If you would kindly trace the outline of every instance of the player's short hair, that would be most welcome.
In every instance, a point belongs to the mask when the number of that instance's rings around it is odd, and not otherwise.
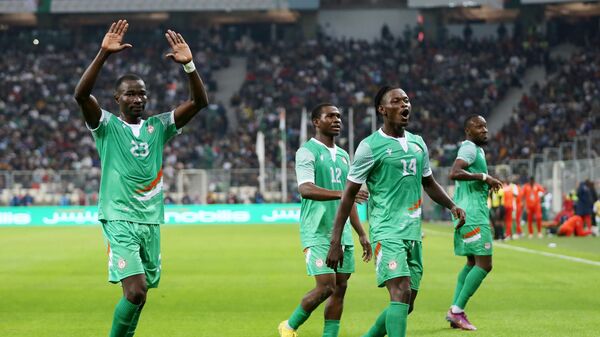
[[[332,103],[326,102],[322,102],[324,103],[320,103],[313,107],[312,111],[311,112],[311,120],[319,119],[321,117],[322,109],[322,108],[330,106],[335,107],[337,106]]]
[[[377,111],[378,108],[380,104],[381,106],[381,102],[386,93],[387,93],[392,90],[397,89],[399,89],[399,87],[395,86],[386,86],[388,85],[381,87],[377,93],[374,98],[374,106]]]
[[[463,125],[464,129],[466,129],[469,125],[469,123],[473,120],[480,117],[483,117],[477,114],[472,114],[465,118]]]
[[[119,91],[118,90],[121,84],[125,81],[143,81],[143,79],[139,76],[135,74],[132,73],[128,73],[118,78],[115,84],[115,91]]]

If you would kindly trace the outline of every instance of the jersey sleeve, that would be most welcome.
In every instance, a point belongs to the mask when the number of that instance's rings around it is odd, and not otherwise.
[[[365,183],[367,179],[369,174],[375,163],[371,147],[364,141],[359,144],[355,154],[354,160],[350,168],[350,171],[347,179],[352,182],[359,184]]]
[[[423,164],[422,177],[427,177],[432,175],[432,171],[429,157],[428,148],[425,142],[422,140],[423,149],[424,153]]]
[[[475,145],[471,142],[467,141],[460,146],[456,159],[461,159],[468,163],[470,165],[474,163],[477,155],[477,149]]]
[[[102,137],[105,133],[106,127],[112,115],[111,113],[103,109],[101,111],[101,115],[98,126],[96,128],[92,129],[87,123],[87,121],[85,124],[87,128],[91,131],[94,137]]]
[[[295,164],[295,168],[297,179],[298,186],[305,183],[309,182],[314,184],[315,180],[315,169],[314,171],[315,158],[313,154],[307,148],[301,147],[296,153]]]
[[[181,133],[181,129],[177,129],[175,124],[174,115],[174,109],[173,111],[162,113],[156,116],[160,121],[164,127],[164,144],[173,137]]]

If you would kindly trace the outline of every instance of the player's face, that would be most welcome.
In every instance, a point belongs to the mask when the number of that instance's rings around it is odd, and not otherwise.
[[[115,97],[120,107],[120,111],[126,116],[130,118],[136,118],[141,117],[145,109],[145,105],[147,101],[147,94],[145,84],[142,80],[127,80],[122,82],[117,91]]]
[[[341,130],[342,123],[341,118],[341,114],[338,108],[333,106],[326,106],[321,109],[320,119],[316,120],[315,126],[322,133],[328,136],[332,136],[334,137],[339,135]]]
[[[397,88],[390,91],[385,94],[378,109],[381,114],[391,123],[404,128],[408,125],[410,113],[412,109],[411,104],[407,95],[402,89]]]
[[[470,136],[474,143],[478,145],[482,145],[487,144],[488,140],[488,132],[486,120],[482,116],[472,119],[467,130]]]

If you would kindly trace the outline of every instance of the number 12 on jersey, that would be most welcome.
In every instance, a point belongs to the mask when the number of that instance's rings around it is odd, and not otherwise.
[[[332,183],[341,183],[341,178],[342,170],[339,168],[330,167],[331,179]]]

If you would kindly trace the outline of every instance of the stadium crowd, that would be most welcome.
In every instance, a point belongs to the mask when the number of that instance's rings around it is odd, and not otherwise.
[[[212,95],[218,88],[212,72],[228,66],[230,55],[241,54],[247,56],[247,69],[242,86],[229,100],[238,123],[230,123],[222,102],[214,102],[187,126],[185,132],[166,145],[164,175],[167,180],[173,177],[177,168],[240,169],[258,167],[255,145],[257,131],[262,130],[266,136],[266,166],[272,168],[279,167],[279,107],[286,107],[287,163],[293,168],[294,153],[299,145],[301,111],[325,100],[342,107],[346,125],[348,107],[354,108],[355,144],[371,132],[371,117],[368,112],[374,92],[383,84],[400,84],[410,96],[413,109],[409,130],[423,135],[429,147],[432,166],[448,166],[454,159],[458,143],[462,138],[462,119],[471,114],[487,115],[510,87],[520,86],[520,79],[527,67],[542,63],[549,70],[558,69],[547,85],[534,87],[515,111],[510,123],[496,137],[497,146],[488,150],[490,163],[499,163],[507,159],[523,157],[546,146],[555,146],[566,138],[598,126],[599,55],[598,48],[589,48],[557,66],[549,62],[548,44],[543,36],[534,34],[522,38],[503,35],[497,38],[475,39],[469,36],[448,39],[442,43],[420,43],[410,30],[402,36],[394,36],[388,31],[375,41],[336,39],[320,34],[313,40],[281,39],[273,43],[260,43],[256,41],[229,40],[220,32],[211,29],[184,33],[195,53],[195,62]],[[0,84],[0,171],[34,170],[31,187],[53,180],[51,171],[91,169],[91,176],[84,178],[82,195],[96,194],[99,162],[93,140],[72,97],[76,81],[98,49],[97,43],[106,28],[101,27],[77,33],[66,31],[32,31],[2,32],[0,42],[5,54],[0,61],[0,72],[4,80]],[[135,47],[109,60],[93,92],[105,109],[114,112],[118,109],[111,94],[117,77],[131,71],[145,79],[149,91],[148,114],[166,111],[185,99],[187,91],[181,70],[163,59],[167,46],[161,29],[128,32],[127,39]],[[344,147],[348,147],[347,127],[338,141]],[[6,175],[0,174],[0,189],[7,185]],[[90,203],[89,198],[81,197],[79,203]],[[571,116],[564,130],[565,115]],[[81,42],[82,36],[90,37],[88,42]],[[237,131],[227,127],[238,124]],[[37,45],[31,41],[40,36]]]
[[[541,153],[543,148],[557,146],[562,142],[572,141],[577,136],[583,136],[592,130],[600,128],[600,55],[599,40],[576,53],[569,59],[561,61],[557,67],[557,72],[552,75],[545,84],[535,84],[528,94],[523,95],[519,104],[513,112],[510,122],[503,127],[500,132],[496,134],[494,142],[497,146],[492,148],[488,152],[494,162],[499,163],[511,159],[527,158],[534,153]]]

